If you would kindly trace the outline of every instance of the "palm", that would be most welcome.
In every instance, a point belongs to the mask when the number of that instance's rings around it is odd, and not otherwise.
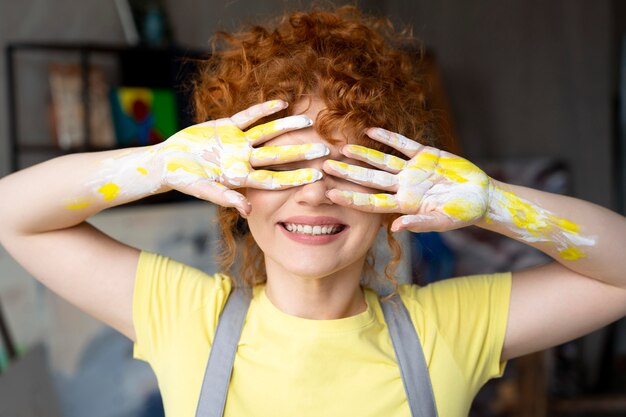
[[[332,174],[368,187],[385,191],[390,193],[372,194],[334,190],[330,194],[334,202],[366,211],[404,214],[396,221],[397,229],[401,228],[416,231],[441,231],[454,229],[474,223],[483,217],[487,209],[489,192],[489,177],[475,165],[465,159],[439,149],[424,146],[403,136],[379,129],[370,129],[367,134],[373,138],[397,149],[411,159],[407,160],[355,145],[348,145],[343,149],[346,156],[365,162],[380,169],[376,170],[330,161],[326,164]]]
[[[311,120],[305,116],[292,116],[271,121],[244,131],[245,128],[260,119],[286,107],[286,103],[274,101],[256,105],[231,117],[197,124],[187,128],[175,134],[163,143],[150,149],[161,169],[161,180],[167,187],[226,206],[244,207],[245,198],[232,188],[248,187],[266,189],[283,189],[315,181],[322,177],[320,172],[309,168],[280,172],[254,168],[317,158],[328,153],[328,149],[322,144],[290,145],[282,146],[257,146],[279,135],[294,130],[311,126]]]

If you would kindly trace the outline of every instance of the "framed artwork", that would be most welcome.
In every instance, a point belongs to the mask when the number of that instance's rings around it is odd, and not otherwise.
[[[118,146],[123,147],[153,145],[166,139],[178,130],[176,103],[174,91],[167,89],[156,89],[132,87],[119,87],[111,90],[110,99],[116,137]]]

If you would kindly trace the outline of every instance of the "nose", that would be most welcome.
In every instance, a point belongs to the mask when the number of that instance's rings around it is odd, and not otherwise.
[[[335,180],[325,172],[323,178],[317,181],[297,187],[294,196],[295,200],[300,204],[304,204],[313,206],[322,205],[330,205],[334,204],[331,200],[326,197],[326,191],[335,188]]]

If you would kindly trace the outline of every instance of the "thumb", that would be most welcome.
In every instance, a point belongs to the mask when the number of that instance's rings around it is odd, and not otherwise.
[[[405,215],[398,218],[392,223],[391,230],[394,232],[405,230],[418,233],[423,232],[438,232],[452,229],[451,221],[449,217],[439,213],[433,213],[431,214],[427,214]]]

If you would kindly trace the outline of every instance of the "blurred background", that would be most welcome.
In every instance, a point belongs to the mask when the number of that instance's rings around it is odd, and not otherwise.
[[[498,179],[579,197],[624,213],[626,180],[626,110],[620,105],[626,97],[626,2],[618,0],[506,0],[388,0],[364,0],[356,3],[364,12],[389,17],[398,28],[410,25],[429,53],[423,67],[430,79],[430,104],[440,112],[449,137],[444,146],[472,160]],[[309,1],[265,0],[0,0],[0,176],[56,156],[68,153],[156,143],[190,122],[184,83],[193,71],[193,60],[209,52],[209,39],[216,30],[232,30],[247,22],[262,22],[286,10],[309,6]],[[125,338],[92,320],[37,283],[0,248],[0,415],[41,416],[163,416],[154,376],[148,366],[132,359],[132,345]],[[593,334],[555,349],[512,361],[504,378],[489,383],[476,400],[472,416],[626,416],[626,333],[621,322]],[[163,200],[97,214],[92,223],[119,239],[147,250],[157,251],[214,273],[213,251],[219,236],[212,222],[214,206],[178,198]],[[547,261],[529,248],[474,230],[405,237],[407,258],[401,274],[422,284],[455,275],[518,269]],[[5,196],[0,196],[0,204],[10,204]]]

